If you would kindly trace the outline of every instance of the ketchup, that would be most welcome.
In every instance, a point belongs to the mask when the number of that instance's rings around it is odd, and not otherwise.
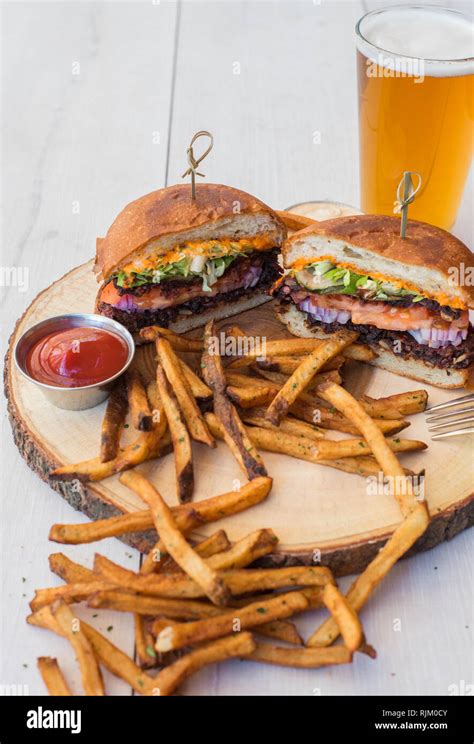
[[[74,327],[69,329],[53,332],[36,342],[27,353],[26,362],[26,370],[31,377],[39,382],[59,387],[73,388],[91,385],[104,381],[118,373],[124,366],[128,357],[128,346],[122,338],[111,332],[96,327]]]

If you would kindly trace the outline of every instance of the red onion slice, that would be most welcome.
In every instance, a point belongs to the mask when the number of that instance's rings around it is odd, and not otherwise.
[[[138,310],[138,307],[135,300],[133,295],[129,294],[123,294],[118,302],[114,304],[114,307],[118,309],[123,311],[132,312]]]
[[[313,304],[312,303],[310,298],[308,298],[299,303],[298,307],[302,311],[312,315],[318,321],[329,324],[336,322],[342,324],[347,323],[351,317],[351,313],[346,311],[319,307]]]
[[[449,345],[458,346],[467,338],[467,329],[459,329],[451,325],[449,329],[439,329],[434,327],[430,329],[418,329],[408,331],[415,339],[419,343],[436,349],[445,347]]]

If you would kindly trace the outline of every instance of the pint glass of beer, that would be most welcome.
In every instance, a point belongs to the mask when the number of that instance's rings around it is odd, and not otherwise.
[[[433,6],[393,6],[370,12],[360,19],[356,27],[359,100],[360,178],[362,210],[367,213],[392,214],[398,185],[405,170],[419,172],[422,178],[422,187],[409,209],[411,217],[449,230],[454,223],[472,158],[474,138],[474,58],[472,21],[460,12]]]

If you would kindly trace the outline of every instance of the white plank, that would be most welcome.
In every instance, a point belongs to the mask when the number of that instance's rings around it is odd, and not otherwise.
[[[176,12],[175,4],[38,3],[3,4],[4,54],[2,103],[9,115],[3,141],[5,195],[3,245],[7,265],[27,266],[30,277],[28,292],[18,292],[15,287],[1,290],[2,317],[8,329],[37,293],[70,268],[94,255],[96,235],[102,235],[120,207],[143,192],[164,186]],[[44,686],[35,667],[38,655],[57,655],[75,692],[82,692],[76,662],[66,642],[43,630],[27,626],[28,602],[35,588],[62,583],[49,573],[47,555],[63,548],[46,540],[52,522],[80,522],[85,520],[28,470],[15,448],[3,413],[2,565],[1,603],[3,610],[1,684],[28,685],[30,694],[45,694]],[[103,611],[91,622],[128,653],[133,654],[134,646],[131,617]],[[118,541],[108,539],[97,548],[112,559],[138,569],[139,556]],[[64,548],[65,554],[90,566],[96,545]],[[127,685],[106,675],[107,690],[112,694],[131,694]],[[80,62],[80,75],[72,75],[72,63]],[[153,132],[160,131],[160,144],[153,144]],[[73,201],[80,202],[80,214],[73,213]],[[80,617],[90,617],[92,613],[80,607]]]
[[[360,3],[257,2],[251,3],[226,3],[201,2],[183,4],[179,45],[171,143],[170,182],[179,180],[185,161],[185,151],[193,131],[205,127],[215,134],[214,150],[201,167],[209,181],[228,183],[255,193],[276,207],[282,208],[296,202],[313,199],[330,199],[353,203],[357,201],[356,97],[355,92],[353,27],[362,10]],[[315,132],[319,132],[321,144],[314,144]]]

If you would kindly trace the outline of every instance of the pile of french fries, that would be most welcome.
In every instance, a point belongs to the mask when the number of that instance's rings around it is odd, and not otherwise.
[[[141,330],[142,338],[154,345],[141,348],[125,381],[120,380],[108,400],[102,427],[99,457],[56,469],[50,477],[59,480],[97,481],[119,472],[121,482],[140,497],[147,509],[85,524],[52,526],[49,539],[64,544],[81,544],[155,528],[156,544],[145,556],[137,574],[96,553],[92,570],[59,553],[50,555],[50,568],[65,584],[35,591],[28,623],[53,631],[69,640],[77,657],[85,695],[105,695],[101,665],[125,681],[137,692],[146,695],[171,695],[188,676],[206,665],[234,657],[276,665],[311,668],[351,662],[356,651],[376,656],[366,639],[358,613],[385,575],[425,531],[429,521],[426,504],[414,490],[410,476],[416,475],[399,464],[397,454],[424,449],[425,443],[393,436],[409,426],[405,417],[426,408],[427,392],[420,390],[380,399],[353,397],[341,384],[346,359],[365,359],[371,352],[357,343],[356,333],[343,331],[326,341],[296,338],[267,341],[265,359],[252,352],[230,360],[215,351],[216,327],[210,321],[201,339],[188,339],[156,326]],[[232,543],[222,529],[197,543],[191,539],[196,528],[240,512],[268,498],[272,485],[260,451],[276,452],[365,477],[382,472],[391,483],[403,520],[382,549],[343,596],[329,568],[320,565],[268,569],[251,567],[260,559],[278,550],[278,539],[271,529],[262,528]],[[224,441],[248,480],[237,489],[193,503],[194,482],[193,441],[215,449],[217,439]],[[74,613],[72,606],[83,601],[90,607],[134,613],[136,662]],[[170,506],[155,485],[135,469],[137,465],[174,452],[177,506]],[[48,690],[54,695],[71,695],[57,660],[42,656],[37,663]],[[305,643],[292,620],[297,614],[324,607],[330,614]],[[131,442],[121,445],[127,419],[134,434]],[[238,327],[230,327],[228,336],[244,335]],[[331,439],[330,432],[342,432],[345,438]]]

